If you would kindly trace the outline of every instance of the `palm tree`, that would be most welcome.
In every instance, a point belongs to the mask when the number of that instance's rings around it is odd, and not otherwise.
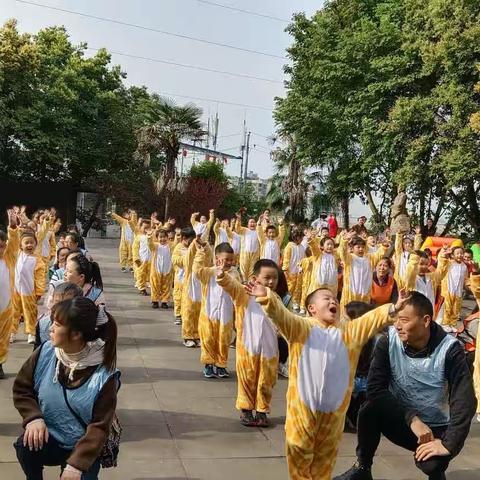
[[[188,104],[181,106],[176,105],[172,100],[155,96],[150,116],[153,121],[149,124],[137,130],[137,153],[143,160],[145,166],[150,166],[153,162],[152,157],[161,158],[156,184],[157,193],[164,192],[165,196],[165,220],[168,220],[169,208],[169,203],[172,192],[178,188],[181,181],[176,172],[176,161],[180,148],[180,144],[182,140],[198,139],[204,136],[201,119],[202,111],[199,107],[193,104]]]
[[[267,199],[274,204],[285,207],[289,216],[294,221],[299,221],[303,220],[305,206],[307,183],[305,180],[305,172],[298,155],[297,146],[293,136],[284,132],[280,132],[277,136],[272,137],[269,141],[273,144],[282,140],[283,146],[276,147],[271,153],[271,157],[275,165],[276,175],[270,186]],[[283,203],[281,200],[282,195],[285,200]]]

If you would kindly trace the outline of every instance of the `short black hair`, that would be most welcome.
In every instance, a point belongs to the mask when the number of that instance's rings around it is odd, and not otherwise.
[[[278,272],[279,268],[278,266],[273,260],[267,259],[259,259],[254,265],[253,270],[253,274],[257,276],[260,272],[262,268],[272,268],[277,270]]]
[[[230,244],[227,242],[221,242],[223,243],[219,243],[215,248],[215,255],[222,254],[220,253],[234,254],[234,251]]]
[[[73,240],[77,245],[80,244],[80,235],[78,233],[71,231],[69,232],[68,232],[66,236],[68,236],[72,238]]]
[[[348,317],[353,320],[358,318],[362,316],[373,309],[373,305],[364,302],[358,301],[352,301],[345,305],[345,311]]]
[[[428,259],[429,259],[429,256],[427,252],[425,251],[419,250],[415,250],[414,253],[421,258]]]
[[[454,247],[452,247],[452,255],[457,249],[461,249],[464,250],[464,247],[459,245],[458,245]]]
[[[358,236],[355,236],[351,239],[350,244],[352,246],[366,246],[366,242],[362,237]]]
[[[324,247],[325,243],[328,241],[332,241],[334,244],[335,246],[335,240],[328,236],[325,237],[323,237],[320,241],[320,247]]]
[[[419,316],[423,316],[427,315],[433,318],[433,306],[430,300],[426,296],[421,293],[417,291],[411,291],[408,293],[409,297],[406,301],[404,305],[411,305]]]
[[[469,248],[468,248],[464,250],[464,253],[467,253],[473,256],[474,255],[472,250]]]
[[[196,234],[192,227],[186,227],[181,230],[181,238],[184,239],[192,239],[196,237]]]
[[[266,231],[271,230],[272,230],[272,229],[276,231],[277,230],[275,226],[276,225],[269,225],[266,227]]]

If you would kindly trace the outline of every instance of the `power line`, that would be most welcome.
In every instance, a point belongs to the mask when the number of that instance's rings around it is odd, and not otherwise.
[[[242,132],[239,132],[235,133],[226,135],[222,135],[218,137],[218,139],[231,137],[236,136],[242,135],[244,133]]]
[[[227,105],[238,106],[252,109],[256,109],[268,111],[272,112],[274,110],[269,107],[247,104],[224,101],[216,99],[207,98],[191,96],[165,92],[158,92],[160,95],[191,99],[213,103],[225,104]]]
[[[195,0],[199,3],[201,3],[230,10],[235,11],[242,13],[259,17],[266,18],[278,21],[285,23],[289,23],[290,21],[286,19],[269,15],[247,10],[234,7],[206,0]]]
[[[206,44],[217,46],[259,55],[285,60],[286,57],[265,52],[239,47],[229,44],[207,40],[182,34],[175,33],[146,26],[98,16],[61,8],[25,0],[14,0],[19,3],[20,3],[62,12],[102,21],[139,29],[158,33],[179,38],[186,39]]]
[[[213,73],[217,73],[237,77],[255,80],[266,81],[266,82],[282,84],[284,82],[268,78],[255,76],[251,75],[232,72],[213,69],[206,67],[197,66],[188,64],[184,64],[165,60],[148,57],[121,52],[112,50],[108,50],[109,53],[115,54],[121,56],[149,61],[164,64],[186,68],[199,70],[208,72]],[[87,47],[87,50],[97,51],[97,53],[100,49],[91,47]]]

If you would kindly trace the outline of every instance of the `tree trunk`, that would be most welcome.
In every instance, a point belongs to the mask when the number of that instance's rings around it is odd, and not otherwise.
[[[346,196],[341,199],[341,208],[344,226],[344,228],[348,230],[349,228],[349,198],[350,197]]]
[[[169,192],[166,192],[165,199],[165,203],[164,218],[164,222],[167,222],[169,218],[169,210],[170,196]]]
[[[103,195],[98,194],[98,196],[91,215],[85,225],[82,225],[82,237],[86,237],[97,217],[98,211],[103,201]]]

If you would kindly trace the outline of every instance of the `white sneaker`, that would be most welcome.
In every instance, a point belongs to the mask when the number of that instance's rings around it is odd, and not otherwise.
[[[200,339],[196,339],[195,342],[196,347],[201,347],[201,341]]]
[[[29,334],[28,333],[27,343],[30,344],[35,344],[36,339],[35,335]]]
[[[304,308],[301,308],[299,312],[300,315],[306,315],[306,312]]]
[[[11,333],[10,336],[9,343],[11,344],[15,342],[16,338],[16,337],[15,333]]]
[[[299,311],[299,305],[294,303],[293,306],[293,310],[295,311]]]
[[[279,363],[278,368],[278,374],[283,377],[285,378],[289,378],[289,372],[288,365],[288,361],[284,363]]]
[[[184,340],[183,343],[184,346],[188,348],[195,348],[197,346],[195,341],[193,340]]]

